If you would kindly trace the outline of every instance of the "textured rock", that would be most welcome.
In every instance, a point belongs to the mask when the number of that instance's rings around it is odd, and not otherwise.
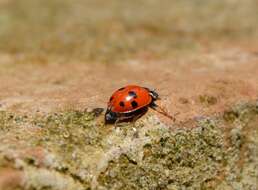
[[[140,120],[134,125],[125,123],[118,127],[110,126],[104,126],[102,121],[96,119],[94,112],[87,112],[71,111],[35,117],[23,116],[5,112],[0,112],[0,138],[1,142],[0,149],[0,185],[1,189],[6,189],[9,185],[10,179],[15,182],[13,188],[18,188],[26,190],[43,189],[57,190],[90,189],[251,189],[256,189],[258,159],[257,161],[258,114],[257,105],[246,103],[235,107],[216,118],[203,118],[195,121],[195,127],[189,127],[187,122],[171,126],[163,125],[156,116],[148,116]]]

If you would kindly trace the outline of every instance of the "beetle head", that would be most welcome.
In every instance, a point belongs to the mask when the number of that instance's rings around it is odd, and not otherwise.
[[[152,97],[154,101],[157,100],[161,99],[160,98],[158,93],[153,90],[149,90],[149,93],[151,97]]]
[[[105,123],[114,123],[117,119],[117,114],[116,113],[111,111],[112,110],[108,109],[105,114]]]

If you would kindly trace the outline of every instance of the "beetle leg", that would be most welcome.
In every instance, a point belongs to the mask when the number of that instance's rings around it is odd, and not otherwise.
[[[153,109],[155,109],[159,106],[154,102],[153,101],[150,105],[150,107]]]
[[[152,103],[150,106],[152,109],[161,114],[169,118],[174,122],[176,121],[176,120],[175,116],[179,114],[180,113],[173,114],[175,115],[171,115],[166,111],[168,110],[166,110],[160,106],[156,105],[158,104]]]
[[[139,114],[134,116],[133,119],[133,123],[134,123],[141,117],[146,113],[144,112],[143,112]]]
[[[118,124],[120,120],[118,119],[117,119],[114,124],[115,128],[119,126],[116,124]]]
[[[116,128],[117,126],[118,128],[118,123],[123,122],[125,120],[130,119],[133,117],[131,116],[127,116],[129,117],[124,116],[120,116],[115,122],[114,124]]]

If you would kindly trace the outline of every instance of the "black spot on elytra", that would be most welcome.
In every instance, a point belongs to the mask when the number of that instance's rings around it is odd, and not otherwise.
[[[133,97],[134,99],[137,98],[137,94],[133,91],[130,91],[128,92],[129,96]]]
[[[138,103],[136,101],[132,101],[131,104],[133,108],[137,108],[138,107]]]
[[[124,87],[121,88],[117,90],[120,91],[126,88]]]
[[[122,108],[123,107],[125,106],[124,102],[121,101],[119,104]]]

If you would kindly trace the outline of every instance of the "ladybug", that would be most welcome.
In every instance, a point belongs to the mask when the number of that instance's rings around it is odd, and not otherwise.
[[[148,88],[135,85],[128,85],[117,90],[113,93],[109,100],[107,108],[105,115],[105,122],[108,123],[112,123],[125,120],[131,120],[139,117],[145,113],[146,113],[148,107],[154,108],[153,109],[157,106],[154,102],[159,99],[159,95],[155,91],[151,90]]]

